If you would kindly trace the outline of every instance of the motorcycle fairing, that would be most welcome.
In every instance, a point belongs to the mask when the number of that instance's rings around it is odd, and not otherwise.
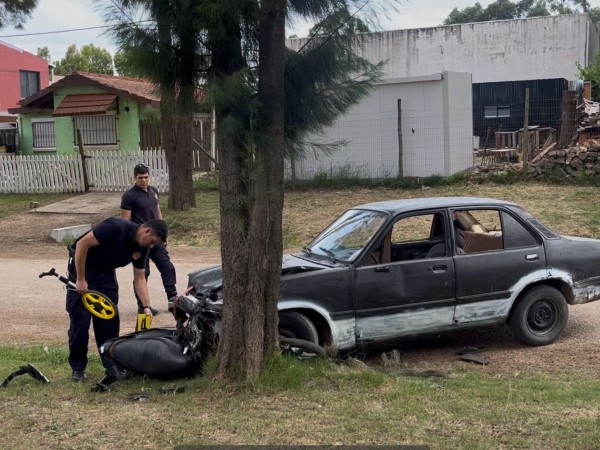
[[[184,347],[175,342],[176,328],[158,328],[132,333],[107,341],[101,348],[101,356],[123,370],[137,374],[164,380],[168,380],[193,376],[199,370],[199,363],[191,352],[184,354]]]

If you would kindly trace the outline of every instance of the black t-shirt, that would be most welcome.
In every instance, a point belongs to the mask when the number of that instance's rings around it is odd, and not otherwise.
[[[146,261],[148,257],[149,247],[143,247],[134,242],[135,232],[139,225],[125,219],[117,217],[113,217],[104,220],[93,227],[92,232],[100,245],[89,248],[86,260],[86,270],[91,270],[97,272],[110,272],[119,267],[123,267],[131,263],[137,268],[144,269],[146,265]]]
[[[137,224],[141,224],[154,219],[158,219],[158,191],[156,187],[152,186],[148,186],[148,191],[145,191],[136,185],[125,192],[122,197],[121,205],[121,209],[127,210],[131,210],[131,220]]]

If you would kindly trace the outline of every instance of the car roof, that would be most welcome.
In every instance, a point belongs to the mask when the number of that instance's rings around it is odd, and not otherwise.
[[[392,213],[400,213],[415,210],[435,208],[458,207],[496,206],[500,205],[514,207],[518,205],[502,200],[490,198],[468,197],[428,197],[424,198],[415,198],[396,200],[389,200],[365,204],[356,206],[351,209],[365,209],[374,210]]]

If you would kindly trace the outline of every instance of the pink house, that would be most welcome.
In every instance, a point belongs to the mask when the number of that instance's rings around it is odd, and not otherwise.
[[[6,114],[9,108],[18,107],[18,102],[22,99],[26,98],[45,88],[49,85],[49,76],[51,68],[46,60],[0,40],[0,115]]]

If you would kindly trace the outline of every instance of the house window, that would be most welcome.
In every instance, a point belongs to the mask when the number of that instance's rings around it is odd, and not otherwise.
[[[54,121],[48,120],[46,121],[37,121],[32,123],[33,139],[33,149],[55,149],[55,140]]]
[[[19,70],[20,78],[20,95],[21,99],[26,98],[36,93],[40,90],[40,76],[39,72]]]
[[[511,106],[484,106],[484,118],[507,118],[511,117]]]
[[[76,129],[81,129],[83,140],[83,145],[113,145],[117,144],[117,123],[115,114],[107,114],[105,115],[85,115],[73,117],[74,127],[74,143],[78,145]]]
[[[498,109],[498,117],[501,118],[511,117],[511,110],[510,106],[499,106]]]

